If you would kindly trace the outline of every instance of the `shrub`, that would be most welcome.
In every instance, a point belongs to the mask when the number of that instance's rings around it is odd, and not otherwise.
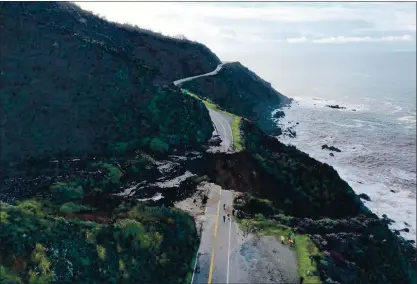
[[[79,204],[72,202],[68,202],[60,206],[59,211],[62,213],[67,214],[78,213],[76,212],[87,211],[92,210],[92,207]]]
[[[153,152],[160,154],[164,154],[168,152],[169,150],[169,145],[165,142],[159,138],[153,138],[150,143],[150,147]]]
[[[54,184],[53,184],[51,188],[51,191],[56,198],[61,201],[69,201],[83,198],[84,194],[83,188],[80,185],[70,184],[62,182],[58,182]]]
[[[0,211],[0,224],[3,224],[7,222],[8,216],[7,212],[3,211]]]
[[[96,246],[98,256],[101,261],[105,261],[106,257],[106,250],[103,246],[99,245]]]
[[[89,185],[91,188],[95,188],[103,190],[107,192],[114,192],[120,190],[120,180],[123,175],[123,173],[118,166],[103,162],[96,162],[89,165],[92,169],[97,171],[97,175],[89,180]]]
[[[42,209],[42,205],[38,200],[32,199],[30,200],[26,200],[18,203],[17,208],[19,208],[23,213],[28,214],[32,214],[39,217],[43,217],[45,215]],[[8,214],[5,211],[6,215]]]
[[[11,271],[9,269],[2,265],[0,265],[0,283],[3,284],[19,284],[23,283],[19,276]]]
[[[45,283],[50,282],[50,281],[54,274],[51,270],[51,262],[46,255],[46,253],[45,249],[41,244],[37,243],[31,255],[31,260],[35,265],[35,272],[34,270],[30,270],[29,275],[29,283]]]

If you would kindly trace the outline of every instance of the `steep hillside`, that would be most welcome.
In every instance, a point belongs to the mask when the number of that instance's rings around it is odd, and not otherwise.
[[[263,130],[272,135],[278,135],[281,133],[279,129],[271,119],[271,112],[284,104],[289,102],[290,100],[272,88],[271,84],[265,81],[238,62],[225,64],[216,76],[210,76],[198,78],[194,80],[183,83],[182,87],[204,98],[208,98],[226,110],[237,115],[248,118],[258,124]]]
[[[280,237],[283,228],[289,228],[296,234],[300,244],[308,236],[318,248],[318,253],[306,252],[304,256],[307,263],[313,263],[308,256],[313,255],[314,261],[312,268],[315,272],[326,283],[416,283],[416,249],[412,246],[413,241],[408,241],[389,229],[388,225],[391,221],[387,218],[380,219],[366,207],[346,182],[341,179],[336,171],[330,166],[315,160],[292,146],[284,145],[275,138],[265,134],[255,124],[242,119],[241,130],[246,150],[235,157],[224,157],[217,160],[211,171],[217,172],[219,183],[246,192],[243,196],[237,199],[235,208],[242,211],[241,218],[256,219],[248,222],[254,224],[253,229],[274,232]],[[306,282],[309,283],[310,276],[306,273]]]
[[[189,149],[198,150],[211,136],[213,128],[207,109],[199,100],[182,94],[180,89],[170,84],[173,80],[211,71],[219,64],[218,58],[201,44],[162,36],[136,27],[123,26],[108,22],[90,14],[69,3],[37,2],[0,3],[0,178],[0,283],[77,283],[81,282],[124,283],[189,283],[190,264],[198,244],[198,237],[194,220],[183,212],[168,207],[146,206],[135,198],[124,198],[113,195],[138,183],[151,184],[170,177],[158,169],[159,159],[166,159],[171,152],[184,153]],[[188,192],[183,188],[179,196]],[[179,193],[173,189],[170,194]]]
[[[138,143],[142,146],[150,146],[149,142],[156,137],[164,149],[172,145],[196,144],[206,140],[211,136],[212,126],[206,109],[199,101],[181,94],[178,89],[164,86],[174,79],[212,70],[218,63],[218,58],[202,45],[186,41],[180,41],[137,29],[118,26],[83,11],[69,3],[2,3],[0,10],[0,28],[1,104],[0,121],[2,126],[0,136],[0,162],[17,162],[24,159],[55,156],[94,155],[107,153],[110,145],[129,145]]]
[[[296,216],[315,218],[320,217],[328,217],[337,218],[349,216],[354,216],[360,213],[369,212],[349,185],[339,177],[338,173],[329,165],[315,160],[305,153],[302,152],[293,146],[288,146],[282,143],[275,138],[264,133],[253,123],[246,120],[242,120],[241,128],[244,138],[246,150],[254,157],[255,161],[263,170],[275,177],[273,189],[275,190],[268,192],[266,191],[262,194],[275,202],[276,206],[284,209],[286,213]]]

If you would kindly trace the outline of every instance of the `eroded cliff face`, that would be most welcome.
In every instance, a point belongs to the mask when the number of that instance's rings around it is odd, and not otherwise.
[[[38,158],[58,156],[105,155],[113,145],[151,147],[155,146],[167,150],[172,146],[197,144],[209,139],[213,128],[207,110],[202,103],[188,96],[183,95],[173,85],[167,86],[172,80],[211,71],[219,62],[218,58],[202,45],[186,41],[169,38],[138,29],[123,27],[103,20],[84,11],[69,3],[2,3],[0,10],[0,46],[1,90],[0,121],[1,125],[0,140],[0,162],[5,163],[21,161],[30,158]]]

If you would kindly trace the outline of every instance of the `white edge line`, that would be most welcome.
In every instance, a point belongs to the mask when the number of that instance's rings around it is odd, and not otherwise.
[[[231,129],[227,121],[216,112],[214,111],[212,112],[215,114],[216,118],[220,124],[224,131],[224,137],[225,135],[224,140],[227,141],[228,141],[226,136],[226,127],[225,129],[223,122],[221,121],[226,121],[226,123],[228,126],[229,127],[232,141],[232,142],[231,146],[233,143],[233,132],[232,134]]]
[[[194,277],[195,272],[198,258],[198,254],[199,248],[196,254],[196,258],[193,271],[191,282],[191,284],[193,283]]]
[[[216,118],[218,118],[219,119],[222,126],[224,129],[223,123],[220,121],[225,121],[230,131],[231,141],[232,146],[233,144],[233,133],[231,128],[230,125],[227,120],[218,113],[214,111],[216,115],[220,116]],[[231,117],[232,118],[232,122],[233,124],[233,119],[235,118]]]
[[[239,246],[239,237],[237,233],[238,229],[238,225],[235,223],[234,222],[236,233],[236,242]],[[238,281],[240,278],[240,271],[239,258],[239,254],[237,259],[238,265]]]
[[[231,145],[233,145],[233,133],[229,123],[226,121],[228,127],[230,131],[231,137]],[[234,119],[232,116],[232,124]]]
[[[229,283],[229,271],[230,255],[230,245],[231,229],[231,217],[229,220],[229,238],[228,251],[227,268],[227,283]]]
[[[223,129],[224,137],[224,139],[223,139],[225,143],[227,141],[226,134],[226,130],[222,122],[222,119],[218,119],[220,118],[216,115],[219,115],[214,111],[213,110],[214,117],[219,123],[220,124],[222,129]]]
[[[193,283],[194,276],[197,263],[198,259],[199,247],[196,254],[196,258],[193,271],[191,282],[191,284]],[[206,202],[204,213],[204,217],[206,217],[207,209],[207,204]],[[210,192],[208,194],[209,196],[208,197],[210,198]]]

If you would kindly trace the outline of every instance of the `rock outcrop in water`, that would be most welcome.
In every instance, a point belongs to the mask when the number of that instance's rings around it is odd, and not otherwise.
[[[370,197],[366,194],[362,193],[358,195],[361,199],[363,199],[367,201],[371,201]]]
[[[331,151],[340,152],[341,152],[341,150],[333,146],[329,146],[326,144],[325,144],[321,146],[322,149],[326,149]]]
[[[280,110],[279,110],[275,112],[273,116],[273,118],[279,119],[280,118],[285,117],[285,115],[284,111]]]
[[[337,109],[345,109],[347,108],[342,106],[336,105],[327,105],[325,106],[330,108]]]

